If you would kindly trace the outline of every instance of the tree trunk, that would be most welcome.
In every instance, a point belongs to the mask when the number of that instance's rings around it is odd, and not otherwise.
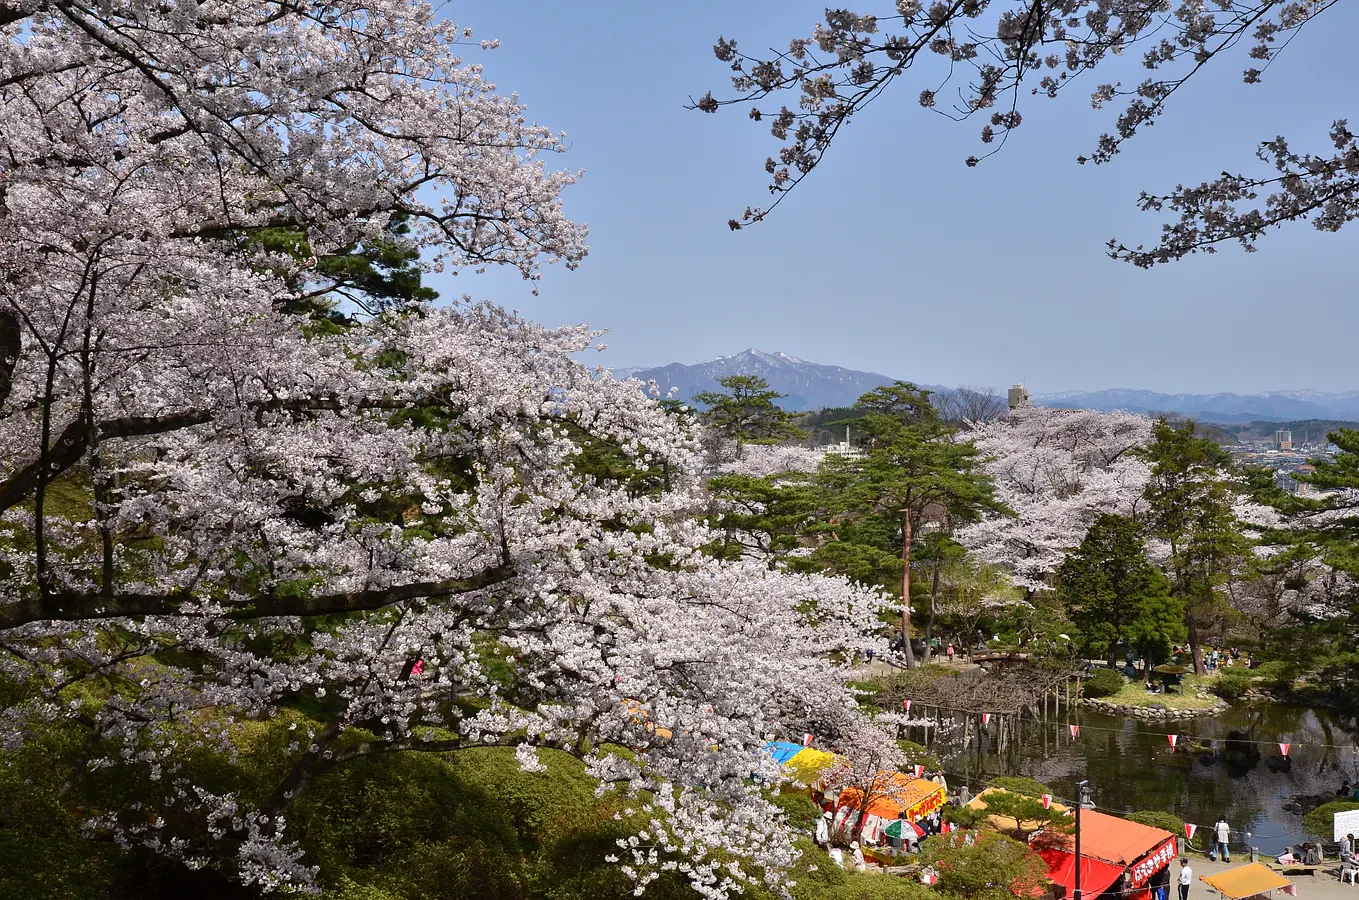
[[[907,668],[913,668],[915,664],[914,655],[911,643],[911,624],[910,619],[911,611],[910,578],[912,531],[912,517],[910,509],[904,509],[903,515],[903,589],[901,627]]]
[[[1199,641],[1199,635],[1198,630],[1195,626],[1191,625],[1187,628],[1188,634],[1188,640],[1191,650],[1194,673],[1199,676],[1204,676],[1206,672],[1203,661],[1203,653]]]
[[[925,648],[923,662],[929,664],[932,653],[932,642],[936,617],[936,609],[939,586],[941,563],[941,554],[936,552],[933,563],[932,581],[927,621],[925,631]]]

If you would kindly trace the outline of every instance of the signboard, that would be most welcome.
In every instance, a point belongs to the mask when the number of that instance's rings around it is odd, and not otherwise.
[[[1137,888],[1144,886],[1151,877],[1169,864],[1177,855],[1176,841],[1173,836],[1163,841],[1159,846],[1129,869],[1128,874],[1132,887]]]
[[[906,816],[909,820],[914,821],[929,815],[943,806],[945,799],[944,789],[941,785],[940,788],[906,810]]]
[[[1350,810],[1335,813],[1333,819],[1334,834],[1332,839],[1338,842],[1346,835],[1351,833],[1359,835],[1359,810]]]

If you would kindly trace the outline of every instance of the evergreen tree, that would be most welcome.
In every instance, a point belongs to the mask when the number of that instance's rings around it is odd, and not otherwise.
[[[864,447],[862,456],[827,454],[816,479],[830,518],[828,525],[831,540],[818,549],[817,556],[832,569],[863,581],[888,586],[890,571],[900,575],[902,637],[908,666],[915,665],[911,642],[911,565],[916,526],[928,511],[931,519],[942,524],[975,520],[981,510],[996,507],[990,480],[980,469],[979,454],[970,442],[956,440],[956,429],[940,420],[929,399],[930,392],[899,381],[861,396],[854,407],[866,413],[856,421]]]
[[[805,434],[797,425],[798,416],[782,409],[774,402],[786,396],[770,389],[766,380],[756,375],[730,375],[717,380],[725,392],[705,391],[696,393],[693,399],[709,408],[700,416],[704,422],[735,443],[737,459],[741,457],[745,444],[775,444],[785,440],[802,438]]]
[[[1332,460],[1311,460],[1316,471],[1298,478],[1319,492],[1319,496],[1296,496],[1280,490],[1269,470],[1254,471],[1252,479],[1255,497],[1277,508],[1287,519],[1289,528],[1270,530],[1266,539],[1286,549],[1268,561],[1294,564],[1292,588],[1309,598],[1309,602],[1294,604],[1285,625],[1268,632],[1267,651],[1271,657],[1285,661],[1296,674],[1310,674],[1310,680],[1344,708],[1353,709],[1359,696],[1359,593],[1354,586],[1359,583],[1359,429],[1341,429],[1327,436],[1339,451]],[[1305,571],[1317,560],[1326,567],[1309,585]]]
[[[1070,617],[1090,644],[1106,646],[1110,666],[1115,666],[1118,643],[1127,642],[1143,659],[1156,660],[1173,641],[1182,639],[1185,631],[1183,602],[1171,594],[1171,587],[1165,576],[1148,561],[1141,527],[1132,519],[1104,513],[1097,517],[1081,543],[1058,568],[1058,595]]]
[[[1148,503],[1147,519],[1149,534],[1166,542],[1170,551],[1163,569],[1171,580],[1172,592],[1184,604],[1185,622],[1196,673],[1204,674],[1200,636],[1229,616],[1231,611],[1220,590],[1249,552],[1249,543],[1233,510],[1237,494],[1229,472],[1231,457],[1214,441],[1199,436],[1192,420],[1175,427],[1162,417],[1153,428],[1153,442],[1135,453],[1149,465],[1151,473],[1144,495]]]

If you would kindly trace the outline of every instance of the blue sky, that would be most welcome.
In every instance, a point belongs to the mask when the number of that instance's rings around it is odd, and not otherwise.
[[[1350,39],[1359,23],[1359,10],[1340,4],[1298,37],[1257,86],[1241,84],[1241,54],[1187,86],[1172,109],[1108,166],[1077,166],[1116,113],[1091,110],[1084,83],[1062,99],[1026,98],[1025,121],[1002,152],[974,170],[962,161],[979,150],[980,121],[955,123],[917,107],[918,81],[900,83],[845,130],[823,164],[765,223],[733,234],[726,220],[766,200],[763,161],[777,146],[766,130],[732,108],[713,117],[684,109],[688,97],[728,88],[727,71],[710,50],[718,35],[737,38],[746,49],[783,44],[810,31],[825,4],[798,0],[694,0],[688,3],[474,0],[446,7],[446,14],[481,38],[500,38],[500,50],[468,53],[505,92],[518,92],[533,120],[566,132],[571,145],[560,166],[586,172],[565,200],[571,218],[589,223],[591,254],[577,271],[549,268],[537,296],[511,271],[441,278],[437,288],[493,300],[547,324],[588,323],[610,329],[608,351],[589,361],[620,366],[691,362],[752,347],[924,382],[1002,387],[1023,379],[1034,392],[1122,387],[1189,392],[1359,388],[1359,304],[1353,302],[1359,227],[1329,235],[1302,224],[1269,236],[1254,255],[1231,249],[1145,272],[1106,258],[1105,240],[1153,243],[1161,220],[1134,207],[1140,190],[1162,192],[1230,170],[1251,170],[1255,143],[1283,133],[1297,149],[1325,150],[1330,121],[1355,111]],[[1117,73],[1130,85],[1144,77],[1133,61]]]

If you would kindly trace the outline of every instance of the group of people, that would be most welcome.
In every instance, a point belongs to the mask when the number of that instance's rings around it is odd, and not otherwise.
[[[1242,652],[1236,647],[1225,649],[1210,647],[1203,651],[1203,665],[1209,674],[1225,666],[1231,666],[1241,664]],[[1192,655],[1192,648],[1187,645],[1175,645],[1172,649],[1173,658]],[[1245,662],[1246,667],[1253,669],[1255,665],[1253,653],[1247,652]]]

